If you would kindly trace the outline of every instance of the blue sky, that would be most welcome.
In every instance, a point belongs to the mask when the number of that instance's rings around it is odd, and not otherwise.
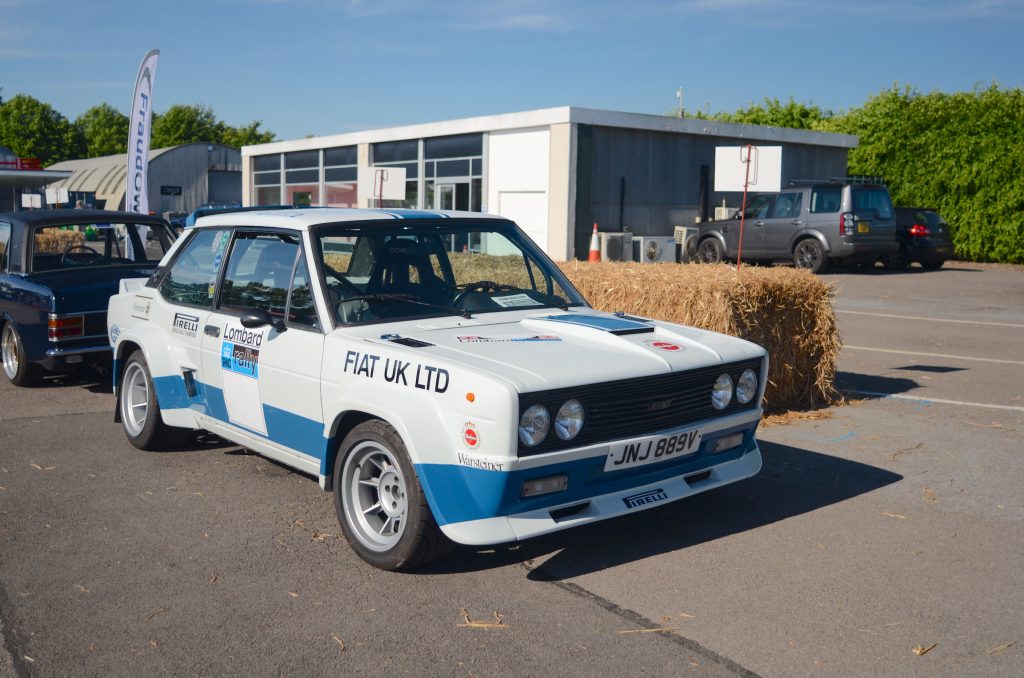
[[[233,125],[259,120],[282,139],[567,105],[664,115],[677,105],[676,89],[683,87],[686,109],[733,110],[768,97],[789,98],[835,110],[851,108],[896,83],[927,90],[960,91],[995,82],[1008,87],[1024,86],[1024,0],[621,0],[513,0],[506,2],[459,0],[134,0],[0,0],[0,95],[31,94],[71,118],[104,101],[127,113],[137,67],[149,48],[162,51],[153,95],[156,112],[178,103],[210,105],[218,117]]]

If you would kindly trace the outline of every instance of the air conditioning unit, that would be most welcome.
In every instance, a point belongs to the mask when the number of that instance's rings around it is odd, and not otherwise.
[[[675,262],[675,241],[673,236],[638,236],[633,238],[634,260],[644,263]]]
[[[699,227],[674,226],[674,241],[680,250],[680,256],[678,260],[682,262],[686,262],[695,261],[697,257],[697,249],[699,234]]]
[[[633,261],[633,234],[628,232],[599,232],[601,261]]]

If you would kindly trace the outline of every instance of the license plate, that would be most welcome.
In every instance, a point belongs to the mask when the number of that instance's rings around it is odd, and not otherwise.
[[[702,432],[699,428],[666,436],[652,436],[632,441],[614,444],[610,448],[604,469],[606,472],[636,467],[686,455],[698,449],[702,438]]]
[[[857,225],[857,232],[862,234],[870,232],[870,222],[860,221]]]

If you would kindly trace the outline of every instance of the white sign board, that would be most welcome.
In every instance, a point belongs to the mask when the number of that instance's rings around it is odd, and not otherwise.
[[[743,192],[749,163],[748,190],[754,192],[766,192],[779,191],[781,187],[782,146],[738,146],[736,147],[716,147],[715,160],[715,172],[714,191],[719,192]]]
[[[66,188],[46,188],[46,201],[48,205],[52,205],[65,204],[69,202],[69,190]]]
[[[358,180],[357,197],[360,204],[367,204],[363,201],[371,199],[396,200],[406,200],[406,169],[402,167],[359,167],[358,172]]]
[[[42,208],[42,196],[38,194],[22,194],[21,199],[21,204],[23,208]]]

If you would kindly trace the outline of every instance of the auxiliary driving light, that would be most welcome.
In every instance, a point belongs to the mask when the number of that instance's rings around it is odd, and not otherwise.
[[[721,437],[715,440],[712,446],[711,453],[715,454],[735,448],[742,444],[744,437],[744,433],[741,432],[736,433]]]

